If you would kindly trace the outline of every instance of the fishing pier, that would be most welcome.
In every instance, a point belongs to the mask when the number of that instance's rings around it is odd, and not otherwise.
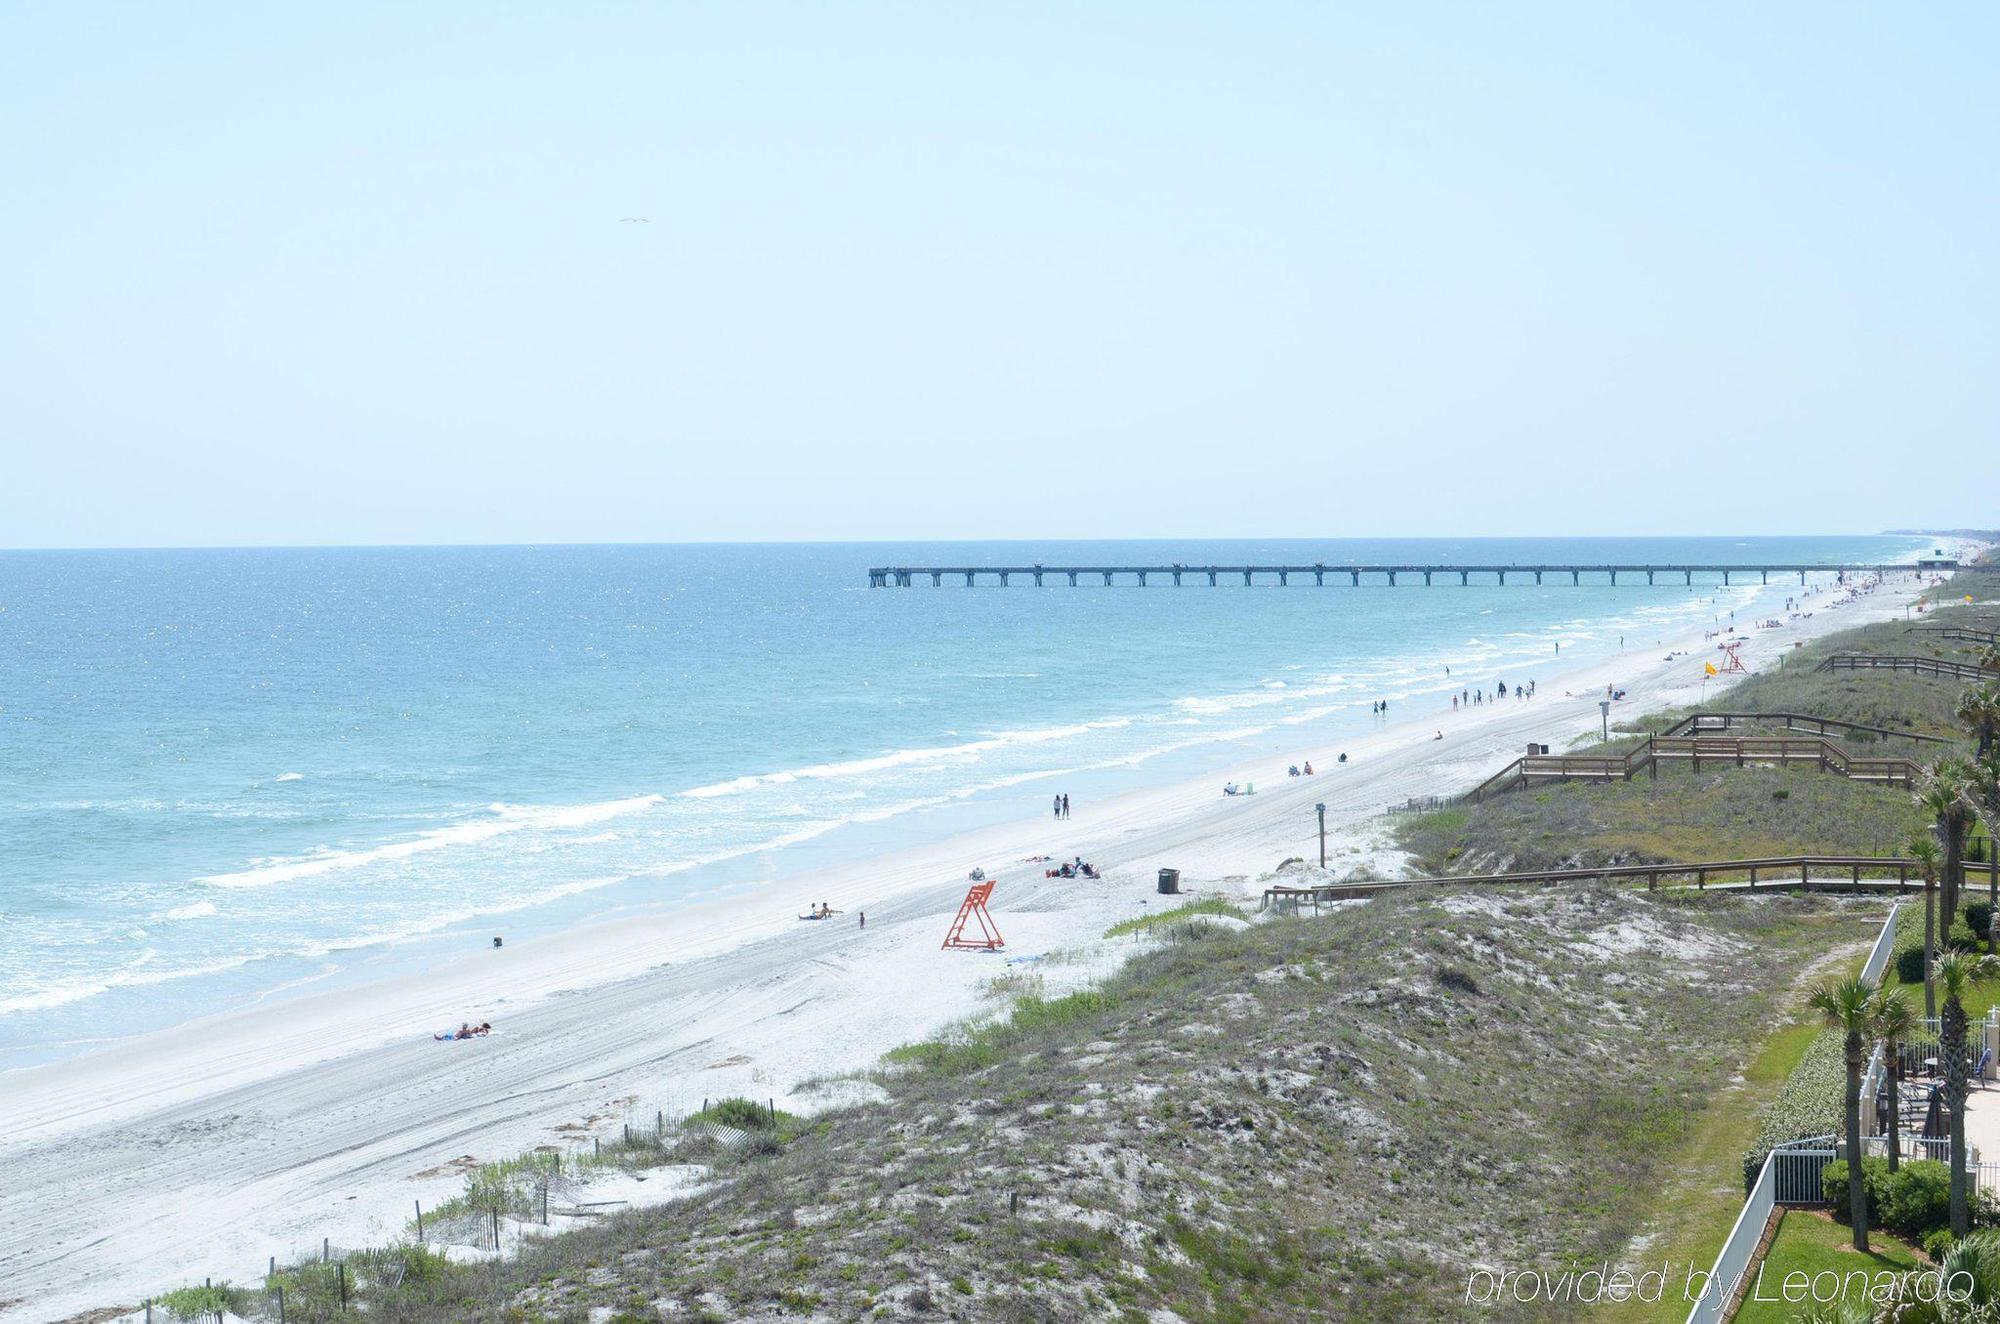
[[[1015,578],[1028,579],[1038,588],[1053,579],[1075,587],[1082,583],[1133,583],[1144,588],[1151,580],[1170,581],[1175,587],[1190,582],[1214,587],[1226,583],[1289,585],[1293,579],[1310,580],[1315,586],[1381,584],[1389,586],[1420,577],[1427,587],[1439,578],[1467,587],[1475,582],[1507,585],[1509,577],[1539,585],[1549,576],[1577,587],[1586,583],[1635,583],[1641,576],[1648,585],[1678,577],[1690,588],[1699,574],[1727,586],[1736,578],[1754,576],[1766,584],[1772,575],[1797,575],[1802,585],[1810,574],[1856,575],[1941,573],[1966,568],[1951,560],[1929,559],[1912,564],[1590,564],[1426,565],[1409,564],[1203,565],[1179,564],[1115,566],[885,566],[868,570],[870,587],[910,587],[926,577],[935,588],[949,579],[971,587],[983,581],[1008,587]]]

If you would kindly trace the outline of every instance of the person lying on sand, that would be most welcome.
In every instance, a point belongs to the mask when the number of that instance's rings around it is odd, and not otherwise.
[[[483,1037],[491,1032],[490,1023],[482,1022],[477,1028],[468,1023],[462,1023],[457,1031],[433,1035],[434,1041],[453,1041],[466,1040],[476,1037]]]

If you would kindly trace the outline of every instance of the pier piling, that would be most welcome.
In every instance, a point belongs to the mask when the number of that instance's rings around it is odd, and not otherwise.
[[[1618,586],[1620,574],[1642,574],[1649,586],[1658,586],[1660,575],[1680,574],[1686,587],[1693,588],[1696,573],[1715,575],[1721,586],[1733,586],[1736,576],[1754,573],[1767,586],[1773,573],[1797,574],[1803,586],[1813,572],[1844,577],[1856,573],[1920,575],[1970,569],[1984,571],[2000,567],[1962,566],[1955,561],[1939,559],[1916,564],[1596,564],[1430,565],[1384,564],[1329,567],[1325,564],[1215,565],[1048,566],[1044,565],[940,566],[887,566],[867,570],[870,587],[911,587],[919,576],[928,576],[933,587],[941,587],[946,576],[962,576],[967,588],[990,582],[1008,588],[1014,575],[1029,575],[1040,588],[1051,574],[1065,577],[1073,588],[1084,574],[1100,575],[1107,588],[1126,575],[1143,588],[1153,574],[1169,576],[1178,588],[1191,576],[1206,576],[1209,587],[1219,586],[1221,575],[1241,576],[1245,587],[1257,585],[1259,575],[1271,576],[1280,587],[1289,587],[1293,575],[1311,575],[1314,586],[1325,587],[1328,573],[1346,574],[1352,587],[1360,588],[1366,576],[1379,576],[1389,587],[1399,586],[1404,576],[1420,575],[1428,588],[1439,574],[1458,574],[1461,587],[1470,587],[1473,575],[1492,575],[1497,586],[1506,586],[1509,574],[1531,576],[1538,587],[1552,574],[1569,574],[1572,586],[1581,587],[1583,574],[1604,574],[1611,586]]]

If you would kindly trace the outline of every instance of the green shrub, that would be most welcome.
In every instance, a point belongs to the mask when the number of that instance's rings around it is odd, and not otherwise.
[[[1921,943],[1901,948],[1895,955],[1895,967],[1898,980],[1905,985],[1917,985],[1922,983],[1924,978],[1924,951]]]
[[[1813,1040],[1765,1113],[1757,1142],[1746,1158],[1746,1169],[1753,1177],[1757,1166],[1771,1149],[1794,1139],[1839,1131],[1841,1124],[1845,1087],[1844,1039],[1829,1029]]]
[[[1989,902],[1974,901],[1965,905],[1964,914],[1967,925],[1975,935],[1985,935],[1989,930],[1992,908]]]
[[[183,1321],[197,1321],[209,1319],[236,1308],[243,1294],[226,1282],[211,1286],[180,1288],[158,1297],[154,1303],[173,1319]]]
[[[1984,945],[1984,937],[1975,934],[1969,926],[1962,922],[1954,922],[1944,937],[1941,947],[1965,951],[1972,951]]]
[[[754,1131],[772,1128],[775,1123],[767,1106],[745,1098],[732,1097],[718,1100],[708,1106],[705,1112],[695,1115],[702,1121],[746,1131]]]
[[[1917,1160],[1904,1163],[1896,1174],[1888,1177],[1880,1204],[1882,1224],[1910,1238],[1920,1238],[1949,1222],[1949,1170],[1945,1163],[1933,1160]]]
[[[1936,1229],[1922,1237],[1921,1244],[1926,1255],[1935,1263],[1941,1262],[1950,1251],[1955,1243],[1949,1227]]]
[[[1862,1159],[1864,1198],[1869,1222],[1873,1226],[1881,1221],[1880,1211],[1890,1182],[1886,1157],[1867,1156]],[[1836,1159],[1822,1169],[1822,1195],[1833,1207],[1832,1212],[1838,1221],[1847,1221],[1849,1216],[1848,1165],[1845,1159]]]

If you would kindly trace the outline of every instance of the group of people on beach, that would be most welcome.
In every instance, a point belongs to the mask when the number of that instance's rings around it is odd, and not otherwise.
[[[1452,710],[1456,712],[1469,707],[1486,703],[1489,697],[1483,689],[1464,689],[1459,696],[1452,696]],[[1535,683],[1532,679],[1525,685],[1516,684],[1512,692],[1517,701],[1525,701],[1533,697],[1536,689]],[[1508,697],[1510,690],[1505,680],[1497,682],[1494,701]]]
[[[1294,764],[1288,768],[1288,777],[1311,776],[1316,775],[1310,761],[1305,761],[1302,772],[1300,765]]]
[[[455,1041],[487,1036],[491,1031],[490,1023],[483,1022],[476,1026],[463,1022],[456,1032],[437,1033],[433,1035],[434,1041]]]
[[[1063,862],[1059,868],[1045,870],[1046,877],[1099,879],[1101,876],[1094,866],[1087,862],[1079,855],[1072,860]]]
[[[1053,817],[1058,820],[1068,819],[1070,815],[1070,799],[1067,793],[1055,795],[1053,799]]]

